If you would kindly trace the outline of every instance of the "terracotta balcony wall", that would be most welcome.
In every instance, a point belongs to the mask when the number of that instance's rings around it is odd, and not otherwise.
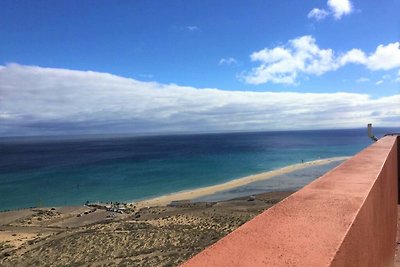
[[[328,266],[393,266],[394,260],[396,237],[399,168],[399,138],[395,136],[388,136],[381,139],[350,159],[289,197],[238,228],[233,232],[189,260],[182,266]]]

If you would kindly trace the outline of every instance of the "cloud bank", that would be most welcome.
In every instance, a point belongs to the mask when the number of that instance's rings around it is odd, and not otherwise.
[[[344,53],[337,53],[331,49],[323,49],[318,46],[315,39],[311,36],[307,35],[290,40],[286,45],[270,48],[265,48],[259,51],[252,53],[250,57],[253,62],[259,62],[259,65],[243,76],[244,81],[250,84],[262,84],[268,82],[293,85],[297,83],[299,74],[312,75],[321,75],[327,72],[336,70],[348,64],[360,64],[373,71],[400,68],[400,42],[390,43],[386,45],[379,45],[376,50],[368,55],[363,51],[359,49],[352,49]]]
[[[400,121],[400,95],[371,99],[368,95],[349,93],[312,93],[227,91],[215,89],[200,89],[169,84],[161,84],[153,82],[142,82],[105,73],[25,66],[13,64],[0,67],[0,136],[17,135],[104,133],[180,132],[250,130],[304,129],[363,127],[370,122],[380,126],[392,126],[393,121]]]

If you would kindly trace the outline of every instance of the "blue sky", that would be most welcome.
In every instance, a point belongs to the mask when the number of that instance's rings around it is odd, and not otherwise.
[[[277,122],[257,117],[265,115],[266,110],[260,110],[254,121],[248,116],[233,126],[228,122],[233,118],[226,115],[226,109],[232,108],[231,116],[250,112],[255,99],[264,97],[269,93],[279,93],[276,97],[285,103],[263,102],[281,116],[279,105],[291,105],[297,99],[301,99],[309,93],[334,99],[337,93],[349,93],[361,98],[367,96],[369,101],[347,104],[349,108],[360,106],[359,114],[373,101],[385,101],[388,110],[375,110],[375,114],[380,114],[379,119],[365,115],[350,120],[339,127],[355,127],[369,121],[386,125],[399,122],[400,112],[397,108],[400,82],[400,24],[398,16],[400,1],[352,1],[344,0],[310,1],[79,1],[5,1],[0,2],[0,66],[0,115],[6,126],[0,129],[2,135],[59,133],[61,128],[72,133],[77,129],[82,132],[103,132],[117,122],[116,131],[133,132],[149,131],[232,130],[265,130],[281,128]],[[180,94],[172,93],[166,99],[174,99],[164,105],[187,115],[193,111],[181,108],[191,101],[189,90],[218,89],[223,96],[228,90],[232,99],[245,92],[260,92],[248,101],[246,109],[236,101],[226,103],[221,100],[219,105],[224,114],[215,109],[209,114],[208,100],[200,106],[205,110],[200,115],[180,122],[153,112],[155,117],[135,113],[127,107],[143,100],[143,96],[132,98],[130,103],[122,103],[121,88],[97,90],[94,94],[115,97],[115,103],[103,103],[103,113],[96,109],[100,104],[91,93],[79,106],[68,94],[75,89],[77,98],[93,90],[92,73],[80,81],[80,75],[93,71],[106,85],[110,74],[129,83],[138,81],[131,90],[140,90],[158,84],[152,91],[177,85],[189,89]],[[316,108],[308,111],[307,116],[296,118],[301,122],[293,124],[295,129],[328,127],[315,120],[318,112]],[[49,95],[51,91],[62,104],[70,101],[65,108],[76,111],[69,119],[67,111],[57,111],[57,104]],[[324,119],[328,125],[338,117],[347,118],[335,104],[331,105],[337,112]],[[81,91],[68,83],[76,78],[87,91]],[[24,98],[26,91],[35,92],[28,106]],[[76,123],[81,119],[87,124],[94,123],[93,127],[85,128]],[[110,116],[119,102],[119,117]],[[286,92],[299,94],[288,100],[283,96]],[[130,120],[137,121],[136,127],[126,126]],[[14,80],[9,77],[18,77],[19,81]],[[127,115],[126,121],[119,120]],[[216,97],[210,94],[204,97]],[[47,107],[45,112],[41,104]]]

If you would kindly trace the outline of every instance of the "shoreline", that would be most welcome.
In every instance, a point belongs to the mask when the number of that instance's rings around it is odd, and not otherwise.
[[[218,184],[214,185],[197,188],[174,192],[151,198],[134,201],[135,200],[119,201],[120,202],[135,206],[136,209],[147,207],[166,206],[173,201],[189,200],[189,201],[218,193],[222,191],[233,189],[258,181],[268,180],[277,176],[290,173],[310,167],[325,165],[330,163],[349,159],[352,156],[343,156],[339,157],[326,158],[300,163],[290,165],[277,169],[256,174],[246,176]],[[37,206],[14,208],[0,210],[0,213],[5,213],[14,211],[38,209],[55,208],[71,208],[86,207],[86,204],[72,204],[68,205],[59,206],[55,205],[43,206]],[[100,203],[109,203],[107,201],[103,201]]]
[[[227,182],[215,185],[198,188],[190,190],[181,191],[153,198],[142,200],[136,202],[132,201],[127,203],[134,205],[138,208],[160,206],[165,206],[169,204],[173,201],[191,200],[213,194],[222,191],[232,189],[249,184],[253,182],[265,180],[281,175],[289,173],[309,167],[323,165],[333,162],[350,159],[350,156],[343,156],[341,157],[335,157],[322,159],[289,165],[278,169],[261,173],[238,178]]]

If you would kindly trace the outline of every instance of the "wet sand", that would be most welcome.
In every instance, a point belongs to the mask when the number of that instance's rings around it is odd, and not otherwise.
[[[287,166],[283,168],[254,175],[252,175],[237,179],[221,184],[206,187],[185,191],[179,192],[158,197],[133,203],[135,205],[138,207],[146,207],[167,205],[173,201],[190,200],[205,197],[205,196],[214,194],[221,191],[225,191],[231,189],[243,186],[254,182],[259,181],[270,179],[274,177],[296,171],[313,166],[324,165],[332,162],[341,161],[348,159],[350,157],[335,157],[331,158],[323,159],[301,163]]]

